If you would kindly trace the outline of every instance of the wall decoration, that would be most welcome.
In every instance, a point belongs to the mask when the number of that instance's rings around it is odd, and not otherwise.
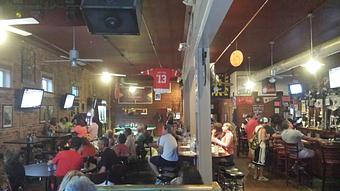
[[[230,98],[230,76],[226,74],[216,74],[217,81],[215,79],[211,85],[211,96],[216,97]]]
[[[151,76],[153,79],[153,89],[155,92],[164,93],[171,93],[170,84],[171,86],[170,80],[175,77],[179,77],[181,75],[180,72],[174,69],[164,68],[152,68],[145,71],[142,71],[141,74]]]
[[[21,51],[21,80],[24,85],[35,85],[36,81],[36,54],[32,48],[27,47],[23,47]]]
[[[154,100],[159,101],[161,100],[161,93],[155,92],[155,96]]]
[[[39,111],[40,115],[39,113],[39,119],[40,123],[43,123],[48,122],[47,115],[47,107],[45,106],[41,106]]]
[[[266,79],[262,81],[262,94],[276,94],[276,84],[274,83],[269,83],[267,79]]]
[[[47,108],[47,118],[49,122],[50,120],[53,116],[54,112],[54,106],[53,105],[49,105]]]
[[[142,87],[137,87],[135,91],[133,92],[129,91],[129,87],[127,86],[123,87],[120,87],[120,92],[123,94],[121,95],[123,96],[119,97],[118,102],[120,104],[152,104],[153,100],[153,91],[152,87],[148,86]]]
[[[2,126],[3,128],[7,128],[12,127],[13,119],[13,106],[9,105],[3,105],[2,108]]]

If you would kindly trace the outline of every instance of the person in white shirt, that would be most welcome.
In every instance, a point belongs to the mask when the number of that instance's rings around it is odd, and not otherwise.
[[[98,117],[94,116],[92,119],[92,124],[88,127],[88,131],[90,138],[90,140],[94,140],[98,138]]]
[[[164,133],[159,139],[158,148],[158,153],[162,154],[161,155],[152,157],[148,160],[149,165],[157,177],[159,174],[158,167],[177,167],[178,157],[177,146],[178,148],[177,142],[175,138],[172,134],[174,133],[174,129],[172,124],[168,124],[163,128],[165,128],[165,132]]]

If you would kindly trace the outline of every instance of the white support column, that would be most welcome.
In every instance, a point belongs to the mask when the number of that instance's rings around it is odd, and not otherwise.
[[[188,128],[189,131],[190,129],[190,86],[191,88],[190,82],[190,78],[188,78],[184,80],[183,85],[183,92],[182,90],[183,96],[183,119],[184,127]]]
[[[211,132],[210,125],[210,115],[211,111],[210,106],[210,85],[209,54],[209,48],[199,48],[196,57],[196,59],[197,90],[196,97],[197,95],[196,105],[197,109],[196,128],[197,126],[196,136],[197,140],[198,162],[198,168],[201,174],[203,180],[205,184],[210,184],[212,181],[212,165],[211,144],[211,140],[210,136]]]

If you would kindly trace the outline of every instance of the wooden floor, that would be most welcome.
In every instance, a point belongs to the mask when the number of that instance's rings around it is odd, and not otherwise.
[[[248,191],[321,191],[321,180],[317,179],[313,179],[313,189],[306,186],[298,186],[290,184],[287,187],[284,175],[275,175],[265,172],[265,176],[271,179],[267,182],[262,182],[253,180],[253,175],[252,171],[248,167],[248,159],[244,158],[236,158],[235,161],[236,165],[234,165],[246,174],[245,181],[245,190]],[[131,184],[151,184],[154,182],[154,178],[150,170],[145,162],[144,162],[140,170],[135,172],[131,172],[130,176],[126,181],[126,183]],[[31,183],[26,184],[26,187],[25,191],[33,191],[44,190],[43,183],[36,180],[32,180]],[[334,180],[327,183],[326,191],[340,191],[340,180],[334,181]]]

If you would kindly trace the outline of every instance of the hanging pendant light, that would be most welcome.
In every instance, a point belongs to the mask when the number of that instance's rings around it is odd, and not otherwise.
[[[237,45],[237,41],[236,43],[236,48],[232,53],[230,57],[230,62],[232,66],[237,67],[241,65],[243,61],[243,54],[239,49],[238,51]]]
[[[252,58],[248,57],[248,73],[247,80],[244,85],[246,89],[250,91],[251,93],[254,88],[256,84],[255,83],[255,82],[250,79],[250,59]]]
[[[306,63],[303,65],[307,70],[310,73],[314,75],[322,66],[323,64],[319,62],[319,61],[314,58],[313,53],[313,41],[312,24],[312,13],[308,14],[310,25],[310,58],[307,63]]]

